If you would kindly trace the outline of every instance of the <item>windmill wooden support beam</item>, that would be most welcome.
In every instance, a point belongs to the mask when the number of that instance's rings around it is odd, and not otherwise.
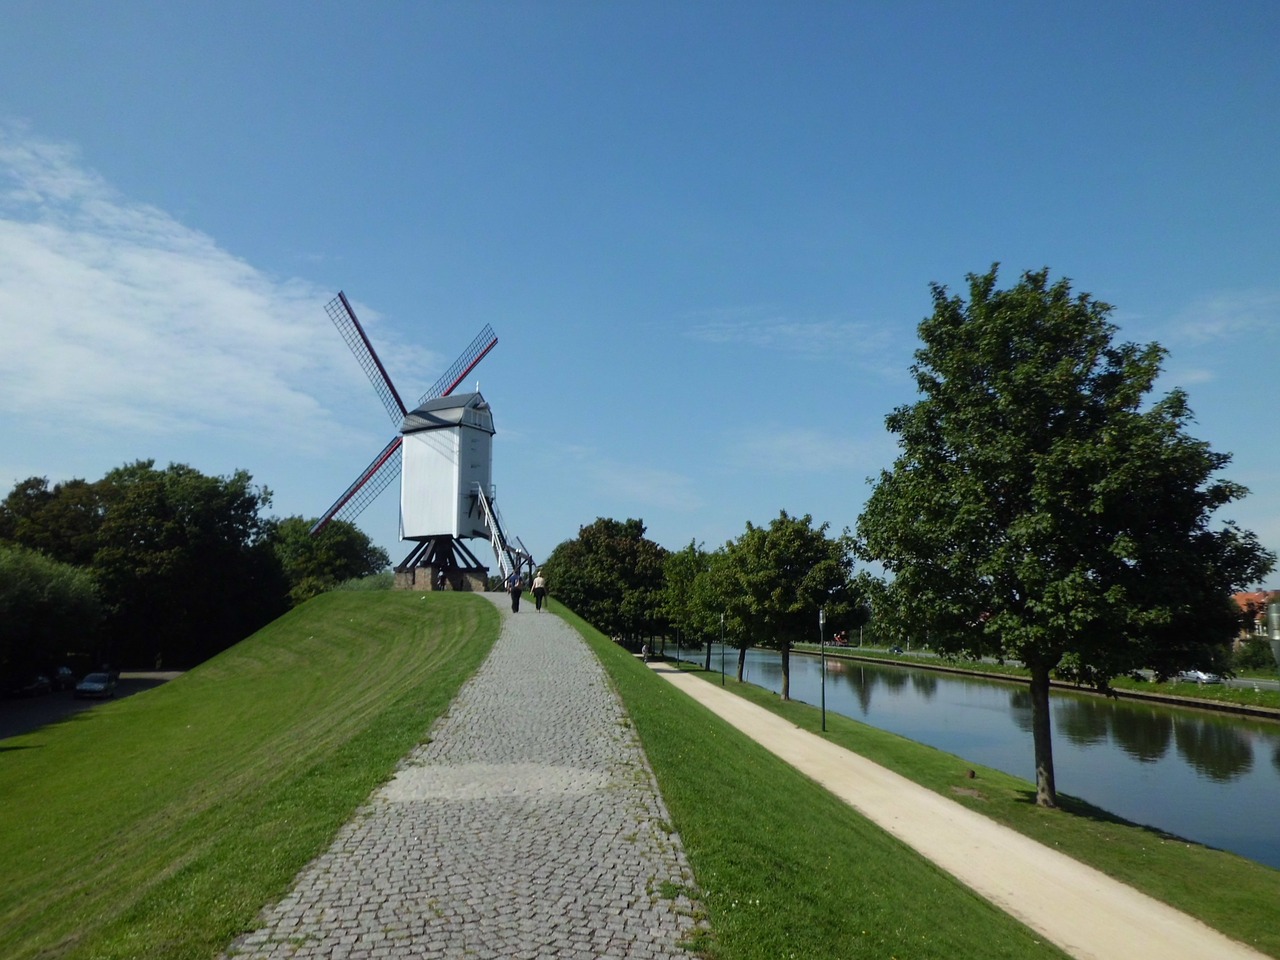
[[[430,591],[446,589],[482,593],[487,587],[488,571],[461,539],[443,535],[419,541],[406,557],[395,569],[395,586],[399,589]]]

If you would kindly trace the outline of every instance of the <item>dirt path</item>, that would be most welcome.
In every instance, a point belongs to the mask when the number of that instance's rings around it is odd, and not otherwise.
[[[1264,958],[1263,954],[1225,936],[1197,920],[840,747],[834,745],[725,690],[666,664],[656,663],[653,671],[815,781],[966,885],[1079,960],[1221,960]]]

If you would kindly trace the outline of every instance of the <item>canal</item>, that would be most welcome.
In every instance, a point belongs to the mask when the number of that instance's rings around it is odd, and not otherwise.
[[[1053,746],[1057,789],[1136,823],[1148,825],[1205,845],[1226,849],[1280,870],[1280,723],[1057,690],[1052,695]],[[1025,686],[917,668],[827,658],[826,709],[1027,780],[1034,780],[1030,697]],[[817,706],[822,693],[819,657],[792,654],[791,697]],[[748,650],[745,680],[778,692],[781,687],[781,664],[776,651]],[[732,683],[737,651],[729,648],[724,661]],[[713,669],[720,665],[718,646],[713,652]]]

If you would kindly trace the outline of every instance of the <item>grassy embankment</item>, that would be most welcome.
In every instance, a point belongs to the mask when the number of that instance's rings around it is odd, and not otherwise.
[[[937,883],[922,882],[918,858],[886,837],[868,838],[864,820],[840,804],[804,795],[799,787],[783,787],[779,760],[756,754],[755,745],[686,706],[677,709],[662,692],[624,661],[635,659],[567,615],[598,649],[620,689],[649,754],[707,900],[717,934],[727,939],[766,937],[770,931],[805,931],[810,923],[832,934],[795,956],[857,956],[836,945],[859,941],[863,929],[893,936],[922,923],[930,937],[963,936],[966,925],[935,909]],[[1275,904],[1280,901],[1280,871],[1118,818],[1064,794],[1059,811],[1036,808],[1032,783],[828,712],[826,733],[820,732],[820,711],[808,704],[784,703],[771,691],[730,680],[730,690],[813,732],[1133,886],[1272,956],[1280,956],[1280,933],[1275,926]],[[885,942],[880,956],[933,956],[908,937],[908,942]],[[953,947],[955,956],[993,956],[986,946]],[[725,956],[776,956],[787,941],[776,941],[774,952],[726,952]],[[782,884],[770,881],[777,863],[788,863]],[[755,910],[741,911],[741,903],[755,901]]]
[[[262,905],[282,896],[301,867],[327,847],[338,828],[427,731],[490,649],[501,623],[493,605],[467,595],[337,592],[312,600],[235,647],[169,684],[87,712],[0,745],[0,957],[23,958],[209,958],[251,925]]]
[[[337,593],[322,597],[177,682],[0,745],[0,956],[11,957],[209,957],[252,922],[260,905],[274,899],[423,734],[490,647],[498,625],[494,608],[472,596]],[[1061,954],[954,882],[676,691],[602,636],[579,624],[612,675],[642,737],[695,870],[715,933],[705,945],[718,960],[763,957],[1057,957]],[[1276,898],[1278,873],[1223,854],[1186,846],[1080,808],[1070,816],[1037,811],[1026,801],[1031,785],[982,769],[975,785],[986,798],[960,797],[990,815],[1023,815],[1068,853],[1113,847],[1140,877],[1159,875],[1184,888],[1164,899],[1217,901],[1199,915],[1230,934],[1250,940]],[[962,760],[829,716],[828,725],[860,752],[946,792],[968,767]],[[741,690],[807,726],[817,726],[816,711],[746,686]],[[1278,957],[1277,940],[1263,931],[1257,945]]]
[[[671,687],[628,653],[555,603],[552,608],[582,633],[607,669],[638,731],[698,883],[713,932],[701,946],[718,960],[755,960],[759,958],[1043,958],[1064,956],[1034,933],[979,898],[764,749]]]

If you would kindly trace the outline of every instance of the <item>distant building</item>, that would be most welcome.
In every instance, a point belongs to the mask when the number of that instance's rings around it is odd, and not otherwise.
[[[1241,617],[1241,628],[1237,638],[1237,643],[1241,643],[1253,636],[1265,636],[1267,632],[1265,610],[1274,599],[1280,598],[1280,590],[1264,590],[1260,591],[1234,593],[1232,598],[1239,608]]]

